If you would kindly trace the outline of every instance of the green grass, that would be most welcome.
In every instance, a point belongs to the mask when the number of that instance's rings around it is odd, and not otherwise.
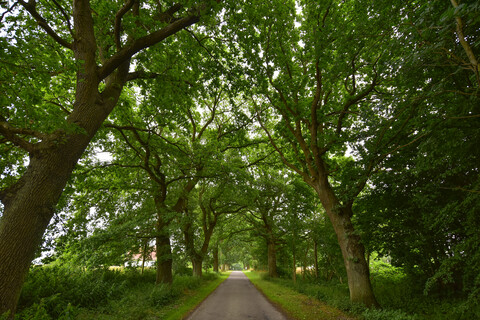
[[[76,319],[90,319],[107,320],[120,319],[131,320],[166,319],[171,320],[182,319],[187,315],[217,287],[222,282],[228,277],[229,273],[224,273],[217,276],[205,275],[204,279],[198,281],[191,277],[180,277],[175,280],[171,288],[165,287],[156,287],[152,284],[147,284],[126,292],[122,299],[111,301],[104,307],[95,309],[85,309],[81,310]]]
[[[264,278],[264,273],[260,272],[251,271],[249,272],[244,272],[246,275],[257,288],[275,304],[278,306],[293,319],[312,320],[334,320],[341,319],[343,320],[356,319],[355,317],[351,316],[336,308],[328,305],[314,298],[308,296],[274,281],[270,281]]]
[[[174,276],[173,285],[155,285],[156,274],[154,269],[148,269],[142,274],[136,269],[120,269],[116,270],[100,269],[90,270],[66,265],[62,266],[53,265],[32,268],[23,287],[15,320],[45,320],[58,319],[62,320],[85,319],[125,319],[129,320],[142,319],[181,319],[215,289],[229,275],[206,272],[202,278],[179,274]]]
[[[453,295],[448,295],[443,292],[432,292],[428,295],[423,294],[423,283],[417,281],[399,269],[381,261],[374,261],[371,266],[371,276],[374,292],[378,301],[383,309],[366,309],[363,305],[351,303],[347,284],[334,281],[324,281],[307,276],[305,280],[299,277],[295,284],[291,279],[276,278],[272,279],[266,278],[266,273],[258,272],[246,273],[254,283],[258,287],[273,301],[280,305],[294,317],[298,319],[316,319],[315,312],[319,314],[318,319],[331,319],[316,311],[308,311],[309,307],[304,305],[326,305],[347,312],[352,317],[357,317],[363,320],[461,320],[480,319],[480,308],[467,305],[465,297]],[[292,292],[306,296],[309,300],[302,300],[301,296],[297,298]],[[302,308],[308,313],[315,313],[312,317],[302,314]],[[303,305],[299,305],[298,301],[302,301]]]
[[[193,311],[198,304],[199,304],[213,292],[223,281],[227,279],[231,272],[226,272],[228,273],[223,273],[216,279],[197,289],[193,294],[185,296],[173,309],[165,314],[165,320],[171,320],[182,319],[192,311]]]

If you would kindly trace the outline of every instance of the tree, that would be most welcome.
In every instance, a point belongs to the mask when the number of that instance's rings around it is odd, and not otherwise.
[[[426,134],[423,138],[407,146],[395,157],[387,159],[358,203],[361,214],[357,218],[359,228],[368,247],[384,255],[390,256],[394,265],[400,266],[424,288],[425,292],[435,291],[454,296],[469,295],[468,306],[478,305],[478,273],[473,266],[478,266],[478,237],[474,230],[478,229],[479,169],[480,157],[477,146],[479,137],[480,85],[478,81],[479,29],[478,4],[474,1],[462,1],[461,5],[455,1],[444,1],[405,6],[407,14],[399,32],[399,39],[405,44],[413,44],[410,55],[406,56],[403,65],[402,86],[415,88],[411,94],[418,103],[418,112],[414,119]]]
[[[194,276],[202,277],[202,263],[207,254],[212,237],[216,227],[220,219],[228,214],[232,215],[236,214],[245,208],[241,202],[235,201],[235,195],[239,194],[230,180],[220,177],[217,186],[207,180],[202,183],[198,192],[198,206],[201,212],[194,212],[197,210],[185,210],[185,217],[182,229],[183,229],[186,250],[192,261]],[[195,222],[200,226],[199,231],[195,226]],[[197,219],[194,215],[200,216]],[[199,237],[199,241],[194,240]],[[218,260],[217,262],[217,272],[218,270]]]
[[[402,48],[395,40],[395,24],[401,17],[397,7],[389,8],[381,3],[350,1],[327,1],[315,2],[270,2],[259,4],[243,26],[231,41],[245,59],[245,73],[250,81],[254,81],[257,85],[245,95],[251,101],[258,120],[284,164],[303,178],[316,192],[334,228],[342,253],[347,273],[351,300],[370,306],[377,305],[370,283],[368,266],[365,260],[364,247],[351,221],[355,199],[362,191],[370,177],[384,159],[394,153],[405,144],[422,136],[423,132],[416,132],[409,120],[414,109],[399,91],[394,97],[390,92],[398,73],[395,68],[399,61],[394,58],[402,54]],[[355,158],[345,153],[352,149]],[[237,23],[236,17],[230,18]]]
[[[55,207],[76,163],[104,120],[113,109],[124,87],[128,81],[145,76],[144,70],[129,72],[134,55],[161,42],[183,29],[197,22],[210,8],[210,2],[199,2],[186,9],[180,4],[171,5],[161,2],[152,2],[143,8],[138,1],[112,1],[107,3],[100,1],[76,0],[70,5],[53,2],[52,8],[49,3],[31,0],[15,2],[12,7],[2,11],[2,18],[8,22],[1,27],[13,41],[5,55],[9,61],[22,61],[17,64],[9,64],[8,79],[21,69],[18,80],[5,84],[6,102],[2,106],[0,129],[2,148],[16,148],[15,155],[28,156],[28,165],[20,171],[21,178],[10,180],[8,185],[2,185],[0,196],[3,206],[3,213],[0,225],[0,276],[0,313],[9,312],[12,318],[23,281],[44,232],[54,212]],[[58,95],[58,90],[49,91],[49,87],[55,87],[59,83],[67,88]],[[29,81],[41,80],[33,90],[26,86]],[[30,68],[39,66],[40,70],[33,75]],[[36,65],[36,57],[45,62]],[[32,43],[28,42],[36,36],[40,36]],[[15,60],[16,55],[26,59]],[[43,30],[40,34],[35,27],[39,27]],[[34,48],[35,43],[42,49]]]
[[[250,183],[251,193],[251,199],[244,217],[252,227],[256,235],[264,239],[267,249],[268,272],[270,277],[278,277],[277,266],[277,249],[286,230],[280,230],[278,221],[280,216],[287,213],[287,204],[285,180],[281,175],[283,171],[273,169],[263,168],[253,169]]]

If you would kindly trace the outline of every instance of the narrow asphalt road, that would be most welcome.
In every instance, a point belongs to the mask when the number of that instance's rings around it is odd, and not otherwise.
[[[187,319],[192,320],[212,320],[216,319],[227,320],[260,319],[265,320],[287,320],[287,318],[281,313],[260,293],[243,273],[239,271],[235,271],[206,299],[200,305]]]

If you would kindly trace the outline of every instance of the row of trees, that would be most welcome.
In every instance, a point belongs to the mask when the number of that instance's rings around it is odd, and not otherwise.
[[[276,276],[276,249],[288,248],[293,271],[302,252],[315,252],[314,264],[330,262],[324,276],[342,275],[337,263],[340,251],[352,301],[371,306],[378,305],[371,287],[365,250],[391,256],[394,262],[424,280],[429,287],[449,284],[474,298],[478,288],[478,186],[479,91],[478,50],[480,43],[478,5],[475,1],[426,3],[415,1],[189,1],[174,3],[167,1],[27,1],[3,1],[0,24],[2,30],[0,118],[1,178],[0,263],[0,313],[14,311],[25,275],[42,242],[54,239],[58,258],[117,262],[125,253],[144,250],[154,239],[157,257],[157,282],[171,282],[176,249],[190,259],[198,276],[209,249],[231,243],[251,243],[255,237],[263,238],[270,275]],[[99,150],[113,155],[106,163],[95,159]],[[252,251],[244,255],[262,259]],[[44,237],[48,225],[52,232]]]

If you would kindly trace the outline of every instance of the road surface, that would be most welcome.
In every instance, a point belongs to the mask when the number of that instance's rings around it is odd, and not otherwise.
[[[265,320],[286,320],[288,319],[280,312],[260,293],[243,273],[239,271],[233,271],[229,277],[205,300],[199,306],[187,319],[190,320],[212,320],[216,319],[227,320],[243,320],[247,319],[252,320],[260,319]]]

